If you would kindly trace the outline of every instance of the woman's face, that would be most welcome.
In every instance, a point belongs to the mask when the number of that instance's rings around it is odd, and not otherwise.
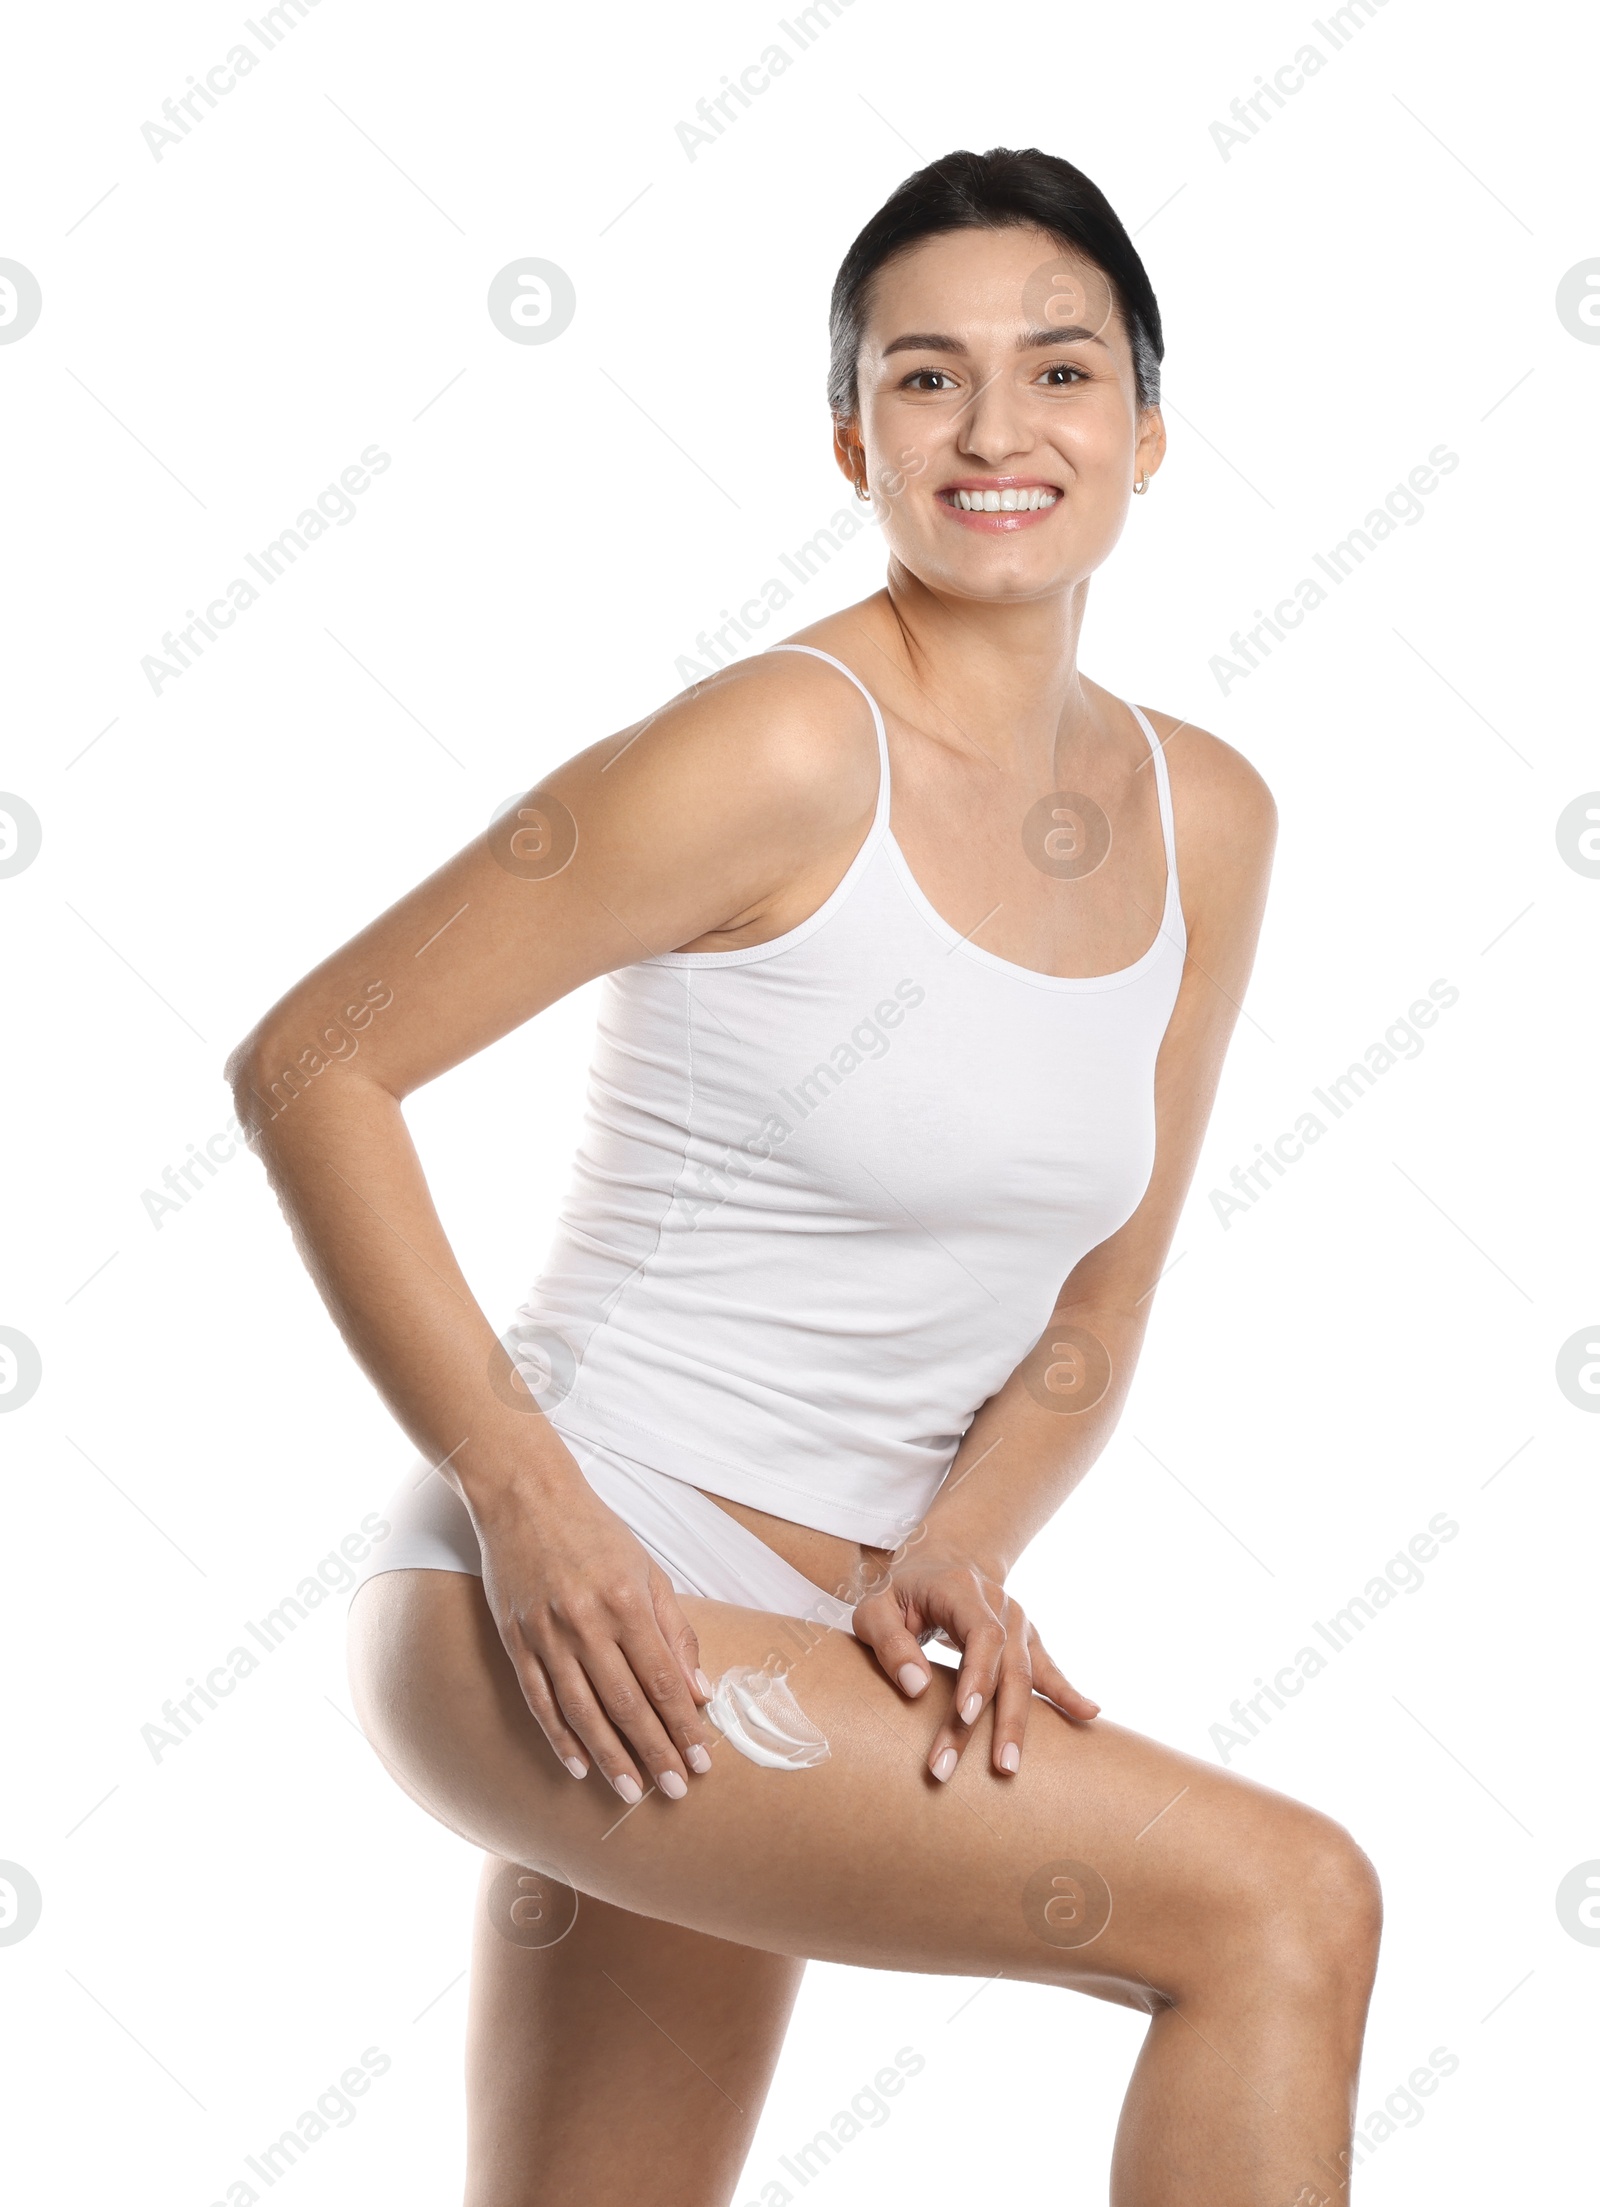
[[[989,601],[1038,599],[1069,588],[1105,560],[1122,531],[1135,478],[1153,473],[1165,448],[1159,412],[1138,406],[1131,347],[1104,274],[1045,234],[1020,226],[956,231],[932,237],[890,262],[875,277],[858,369],[860,417],[835,440],[841,463],[860,486],[863,472],[892,555],[938,593]]]

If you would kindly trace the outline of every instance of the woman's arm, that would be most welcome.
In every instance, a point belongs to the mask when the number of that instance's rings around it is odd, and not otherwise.
[[[964,1651],[953,1709],[972,1708],[972,1721],[942,1730],[930,1749],[930,1766],[959,1753],[981,1708],[995,1698],[993,1757],[997,1769],[1016,1769],[1034,1690],[1076,1717],[1093,1716],[1097,1707],[1070,1685],[1003,1587],[1017,1557],[1087,1472],[1111,1436],[1131,1384],[1153,1297],[1197,1162],[1228,1046],[1254,960],[1275,843],[1276,811],[1265,782],[1237,752],[1204,732],[1185,727],[1176,760],[1179,875],[1189,941],[1185,971],[1155,1071],[1156,1155],[1147,1191],[1124,1226],[1080,1260],[1061,1290],[1052,1319],[1037,1348],[977,1413],[924,1522],[897,1554],[883,1582],[855,1611],[855,1631],[872,1645],[887,1673],[915,1691],[907,1666],[927,1682],[918,1634],[939,1627]]]
[[[501,1392],[509,1364],[445,1236],[401,1109],[405,1097],[595,976],[712,933],[777,933],[810,868],[824,878],[816,902],[847,865],[871,818],[877,779],[876,751],[837,676],[813,677],[792,662],[738,668],[561,766],[525,802],[317,967],[266,1013],[228,1061],[238,1105],[308,1267],[347,1344],[419,1451],[449,1479],[470,1511],[484,1550],[486,1593],[533,1713],[575,1775],[590,1752],[623,1794],[639,1780],[623,1740],[670,1795],[705,1757],[694,1638],[667,1582],[626,1527],[601,1505],[548,1420]]]

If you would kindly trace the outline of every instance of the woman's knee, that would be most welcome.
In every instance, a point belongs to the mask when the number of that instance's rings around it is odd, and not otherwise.
[[[1347,1830],[1330,1818],[1292,1801],[1252,1790],[1249,1796],[1229,1798],[1183,1858],[1173,1863],[1171,1883],[1153,1895],[1153,1920],[1163,1926],[1161,1996],[1184,2005],[1200,1996],[1257,1997],[1266,1989],[1275,2001],[1364,2011],[1376,1966],[1383,1905],[1376,1870]]]
[[[1365,2007],[1376,1969],[1382,1922],[1382,1895],[1376,1868],[1348,1831],[1333,1818],[1299,1808],[1288,1817],[1255,1864],[1253,1918],[1244,1950],[1268,1973],[1278,1994],[1314,2004],[1341,1998]]]

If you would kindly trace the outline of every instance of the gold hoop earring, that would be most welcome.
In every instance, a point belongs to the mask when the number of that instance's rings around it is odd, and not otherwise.
[[[1141,475],[1133,486],[1134,494],[1144,494],[1148,488],[1149,477]]]

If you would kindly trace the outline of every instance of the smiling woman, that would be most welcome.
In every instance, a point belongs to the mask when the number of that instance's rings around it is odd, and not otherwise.
[[[1093,183],[1048,153],[955,153],[906,181],[850,248],[834,291],[830,395],[836,458],[883,528],[886,586],[581,750],[270,1009],[231,1060],[237,1098],[330,1310],[416,1449],[350,1607],[352,1689],[368,1736],[402,1787],[487,1856],[472,1992],[468,2207],[725,2205],[749,2147],[805,1959],[1067,1986],[1152,2017],[1125,2101],[1111,2179],[1119,2207],[1283,2207],[1314,2170],[1342,2168],[1380,1915],[1371,1864],[1331,1818],[1112,1724],[1068,1678],[1006,1585],[1015,1560],[1093,1464],[1121,1413],[1252,964],[1273,849],[1273,801],[1244,758],[1191,722],[1125,701],[1079,668],[1089,585],[1163,457],[1158,310],[1133,244]],[[446,1240],[400,1110],[407,1094],[603,975],[585,1127],[550,1251],[502,1346]],[[383,1020],[273,1118],[272,1079],[372,973],[406,976]],[[502,1921],[506,1879],[531,1887],[528,1923]]]

